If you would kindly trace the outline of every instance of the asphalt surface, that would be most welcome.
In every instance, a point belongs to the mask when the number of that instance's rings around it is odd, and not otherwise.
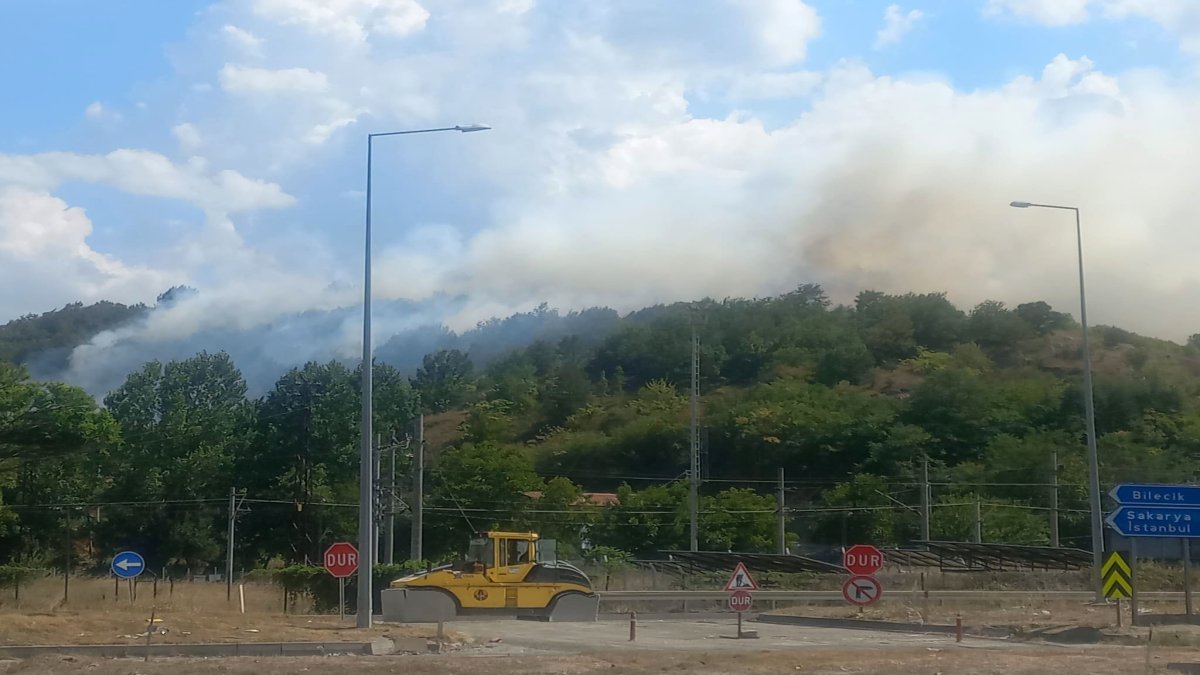
[[[949,648],[954,647],[1002,647],[1005,643],[989,640],[968,639],[956,646],[953,636],[912,634],[831,628],[813,628],[744,622],[743,630],[758,632],[758,639],[736,639],[736,620],[726,615],[722,618],[681,620],[677,618],[666,620],[639,617],[634,641],[629,641],[629,621],[608,619],[592,623],[550,623],[504,620],[447,623],[447,628],[468,638],[467,649],[507,654],[574,654],[618,650],[711,650],[762,650],[820,648],[855,649],[889,649],[897,647]]]

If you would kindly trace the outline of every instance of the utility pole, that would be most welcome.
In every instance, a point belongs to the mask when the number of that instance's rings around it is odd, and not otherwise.
[[[700,468],[699,453],[699,340],[693,320],[692,334],[690,425],[690,459],[689,482],[690,542],[690,551],[698,551],[698,527]]]
[[[383,537],[384,563],[390,565],[394,564],[394,554],[395,544],[394,540],[395,520],[395,469],[397,444],[393,437],[393,442],[389,444],[390,455],[388,488],[385,497],[385,523],[383,529]]]
[[[1050,509],[1049,514],[1050,542],[1051,546],[1056,548],[1060,546],[1059,524],[1059,516],[1058,512],[1059,506],[1058,467],[1058,454],[1056,449],[1051,451],[1052,484],[1050,494]]]
[[[410,560],[417,561],[423,559],[423,481],[424,459],[424,429],[423,414],[419,414],[417,421],[416,440],[414,449],[412,474],[413,490],[412,518]]]
[[[64,592],[63,603],[66,604],[69,599],[69,584],[71,569],[72,546],[71,531],[71,515],[68,508],[64,513],[65,546],[64,551]]]
[[[982,523],[981,502],[977,497],[974,507],[974,543],[982,543]]]
[[[927,543],[930,539],[930,529],[931,497],[928,473],[928,458],[923,460],[922,468],[921,491],[921,540]]]
[[[787,554],[786,533],[785,500],[785,470],[781,466],[778,471],[777,504],[777,541],[778,553],[782,555]]]
[[[232,598],[232,582],[234,562],[235,525],[237,508],[236,501],[236,487],[231,487],[229,494],[227,529],[226,583],[227,598],[227,602],[230,602]]]

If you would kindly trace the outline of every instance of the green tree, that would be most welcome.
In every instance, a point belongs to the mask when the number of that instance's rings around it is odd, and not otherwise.
[[[855,299],[856,319],[862,331],[863,341],[879,363],[890,363],[915,356],[918,345],[914,334],[915,329],[912,318],[907,308],[893,297],[874,291],[864,291]]]
[[[931,436],[929,444],[931,455],[952,464],[977,458],[990,440],[999,434],[1022,428],[1022,420],[1016,407],[995,385],[978,372],[955,368],[946,368],[931,374],[915,389],[901,418],[905,423],[921,427]]]
[[[711,405],[705,418],[710,427],[711,467],[716,474],[741,477],[771,475],[782,465],[790,475],[846,475],[867,460],[870,447],[884,438],[896,415],[896,403],[850,387],[831,388],[797,381],[780,381],[746,390]]]
[[[613,548],[639,555],[651,555],[664,550],[683,550],[688,548],[689,517],[687,508],[688,488],[683,482],[673,482],[668,484],[651,486],[635,492],[627,483],[617,489],[618,504],[606,509],[593,529],[591,539],[594,544]]]
[[[24,509],[18,514],[3,504],[38,504],[86,502],[102,490],[108,476],[96,469],[119,440],[119,429],[109,412],[99,408],[94,399],[78,388],[62,384],[33,382],[23,368],[0,361],[0,562],[19,557],[27,559],[60,550],[62,513],[43,509]]]
[[[712,496],[702,496],[700,503],[701,514],[699,518],[700,544],[703,550],[746,552],[773,552],[776,548],[776,503],[773,497],[760,495],[750,489],[735,488],[722,491]]]
[[[1010,360],[1017,351],[1019,342],[1034,336],[1034,328],[1017,313],[1007,308],[1003,302],[988,300],[976,306],[970,314],[966,324],[966,337],[989,353],[993,359]]]
[[[875,363],[875,359],[861,340],[855,340],[825,351],[818,360],[815,373],[815,380],[823,384],[832,386],[842,382],[857,384],[868,374]]]
[[[872,543],[878,545],[894,545],[909,538],[897,528],[903,519],[897,517],[897,504],[890,497],[889,486],[883,477],[866,474],[858,474],[846,482],[840,484],[822,494],[822,502],[827,510],[819,513],[816,518],[815,536],[819,541],[846,546],[858,543]]]
[[[534,471],[532,462],[520,446],[487,442],[483,443],[465,443],[442,453],[432,473],[429,488],[431,510],[428,541],[432,552],[459,551],[474,532],[492,529],[523,529],[529,527],[528,511],[533,501],[527,493],[542,490],[544,484]]]
[[[1056,331],[1072,327],[1074,322],[1070,315],[1065,313],[1054,311],[1050,305],[1042,300],[1029,303],[1024,303],[1017,306],[1015,313],[1019,317],[1039,335],[1046,335]]]
[[[248,444],[252,407],[246,399],[246,383],[228,355],[202,353],[182,361],[148,364],[105,398],[105,404],[125,432],[119,452],[110,453],[103,471],[113,479],[105,494],[111,501],[199,500],[191,508],[112,509],[99,529],[99,537],[107,547],[136,544],[154,560],[200,567],[221,557],[220,507],[198,503],[225,494],[234,483],[234,462]]]
[[[533,508],[537,513],[530,514],[530,519],[543,539],[556,539],[558,546],[558,554],[560,558],[575,555],[581,550],[582,539],[589,526],[594,523],[597,516],[596,508],[586,503],[582,488],[565,477],[555,477],[546,482],[541,494]]]
[[[940,499],[931,512],[931,537],[939,541],[974,542],[977,501],[981,536],[983,542],[990,543],[1036,545],[1047,545],[1049,541],[1049,526],[1045,512],[1034,509],[1020,502],[994,499],[985,500],[975,493],[949,494]]]
[[[471,378],[473,366],[466,353],[456,349],[439,351],[425,356],[421,366],[417,371],[412,383],[419,395],[423,406],[428,412],[439,412],[460,407],[465,404],[471,394]]]
[[[360,383],[356,374],[337,362],[322,364],[311,362],[286,372],[258,404],[254,443],[240,458],[238,474],[242,484],[257,496],[292,502],[287,511],[258,509],[249,516],[240,539],[256,559],[264,560],[277,555],[298,563],[317,561],[332,535],[349,534],[356,529],[354,513],[321,508],[320,504],[328,502],[356,502],[358,497]],[[281,521],[288,522],[287,527],[279,527]]]

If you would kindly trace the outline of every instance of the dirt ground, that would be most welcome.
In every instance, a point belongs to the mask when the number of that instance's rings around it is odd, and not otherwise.
[[[353,615],[341,620],[335,615],[282,614],[282,597],[278,589],[265,584],[246,585],[246,613],[242,615],[235,587],[232,602],[226,602],[224,585],[200,582],[175,584],[173,590],[161,583],[156,598],[149,584],[139,584],[137,601],[131,603],[125,586],[120,597],[113,599],[114,582],[103,580],[82,580],[72,583],[67,604],[62,603],[62,579],[44,579],[23,588],[19,607],[10,595],[0,606],[0,645],[61,644],[112,644],[143,643],[152,612],[156,620],[155,643],[314,641],[361,641],[378,636],[432,637],[437,629],[424,626],[382,626],[364,632],[355,629]]]
[[[164,659],[160,660],[105,660],[74,657],[43,657],[24,662],[0,662],[0,673],[7,675],[42,675],[83,672],[95,675],[281,675],[328,672],[363,674],[445,675],[467,673],[542,675],[643,675],[667,673],[687,673],[699,675],[800,673],[811,675],[879,674],[884,675],[1029,675],[1064,672],[1094,675],[1126,675],[1130,673],[1168,673],[1167,664],[1200,660],[1195,652],[1156,652],[1148,656],[1144,648],[1049,649],[1041,648],[994,650],[950,647],[944,648],[900,648],[858,651],[825,649],[799,652],[759,651],[744,653],[715,653],[702,650],[662,652],[631,652],[611,651],[599,654],[536,656],[451,655],[380,657],[248,658],[209,660]]]

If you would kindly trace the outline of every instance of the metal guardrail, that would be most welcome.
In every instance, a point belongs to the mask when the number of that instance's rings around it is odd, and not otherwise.
[[[1034,596],[1067,600],[1087,601],[1095,597],[1092,591],[1066,590],[928,590],[928,598],[936,599],[1000,600]],[[601,602],[657,601],[668,602],[715,600],[724,601],[729,595],[722,590],[671,590],[665,591],[651,590],[647,591],[598,591]],[[802,591],[768,590],[753,593],[755,600],[766,601],[843,601],[841,590]],[[883,599],[902,599],[923,598],[926,593],[919,590],[904,589],[885,592]],[[1184,594],[1180,592],[1140,592],[1138,598],[1148,600],[1182,599]]]

